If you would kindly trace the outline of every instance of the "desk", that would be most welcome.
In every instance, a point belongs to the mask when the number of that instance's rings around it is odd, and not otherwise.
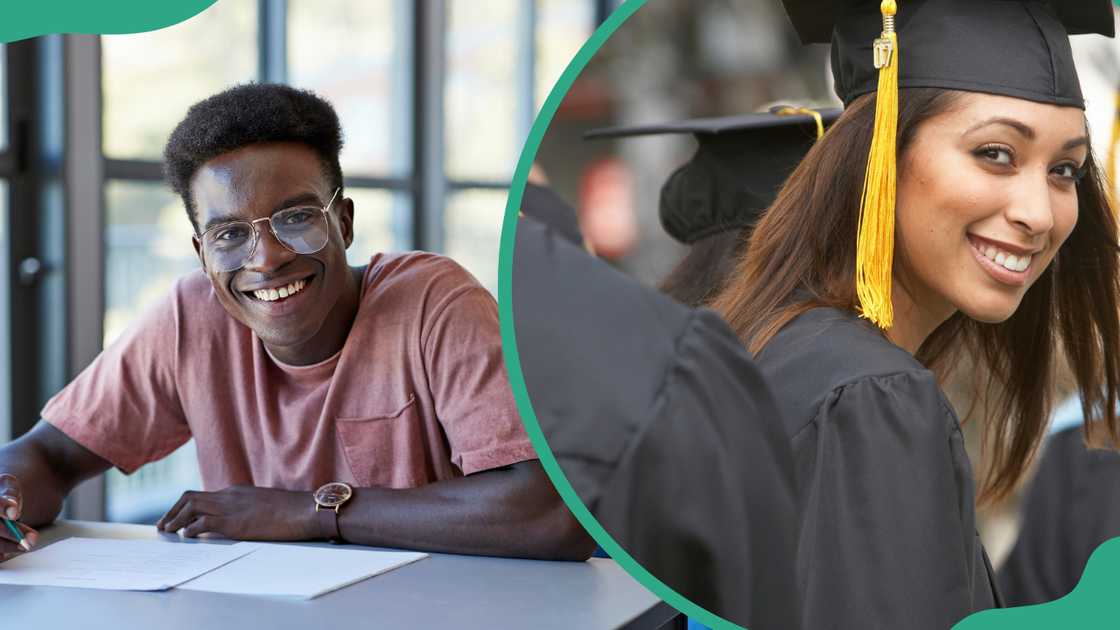
[[[420,628],[493,629],[497,628],[578,629],[616,628],[653,629],[679,624],[678,613],[636,582],[612,560],[593,559],[585,563],[503,559],[431,553],[431,557],[311,600],[291,600],[175,590],[151,593],[52,587],[0,586],[5,628],[119,630],[158,628],[162,630],[203,628],[249,630],[257,628],[307,630],[327,626],[344,630],[364,628]],[[229,540],[190,541],[157,532],[153,526],[73,521],[60,521],[42,530],[40,546],[68,537],[164,539],[170,544],[229,544]]]

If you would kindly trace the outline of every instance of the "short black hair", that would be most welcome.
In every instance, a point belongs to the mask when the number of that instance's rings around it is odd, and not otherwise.
[[[235,86],[194,104],[173,131],[164,150],[164,174],[170,186],[183,199],[189,219],[197,232],[199,227],[190,189],[191,178],[204,163],[222,154],[253,144],[267,142],[298,142],[312,148],[322,160],[326,176],[334,187],[341,188],[343,179],[339,159],[343,141],[338,117],[331,105],[315,93],[281,84],[250,83]]]

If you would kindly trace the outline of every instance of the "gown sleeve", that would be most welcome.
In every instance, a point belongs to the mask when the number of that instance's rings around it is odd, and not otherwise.
[[[689,320],[689,310],[631,280],[534,219],[521,219],[517,230],[512,283],[514,326],[521,370],[533,410],[552,451],[561,464],[568,479],[586,505],[594,505],[627,446],[651,415],[654,401],[674,353],[675,340]]]
[[[798,556],[798,569],[804,603],[805,627],[945,629],[972,612],[976,557],[972,481],[957,420],[943,399],[932,373],[915,371],[865,378],[833,390],[823,401],[814,419],[793,438],[802,478],[804,509]]]

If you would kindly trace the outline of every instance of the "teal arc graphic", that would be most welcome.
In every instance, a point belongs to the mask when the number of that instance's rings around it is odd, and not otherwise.
[[[1120,627],[1120,607],[1116,606],[1117,588],[1120,583],[1120,538],[1113,538],[1100,545],[1090,557],[1079,583],[1071,593],[1055,601],[1039,605],[983,611],[972,615],[954,626],[954,630],[1037,630],[1061,628],[1077,628],[1083,630],[1108,629]]]
[[[47,34],[118,34],[142,32],[160,29],[186,20],[198,14],[213,4],[217,0],[13,0],[5,4],[3,18],[0,22],[0,42],[9,42]]]

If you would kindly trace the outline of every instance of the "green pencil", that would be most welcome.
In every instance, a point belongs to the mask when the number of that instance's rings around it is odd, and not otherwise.
[[[26,551],[30,551],[30,545],[26,540],[21,530],[9,519],[5,517],[0,517],[11,533],[15,536],[16,540],[20,547]]]

